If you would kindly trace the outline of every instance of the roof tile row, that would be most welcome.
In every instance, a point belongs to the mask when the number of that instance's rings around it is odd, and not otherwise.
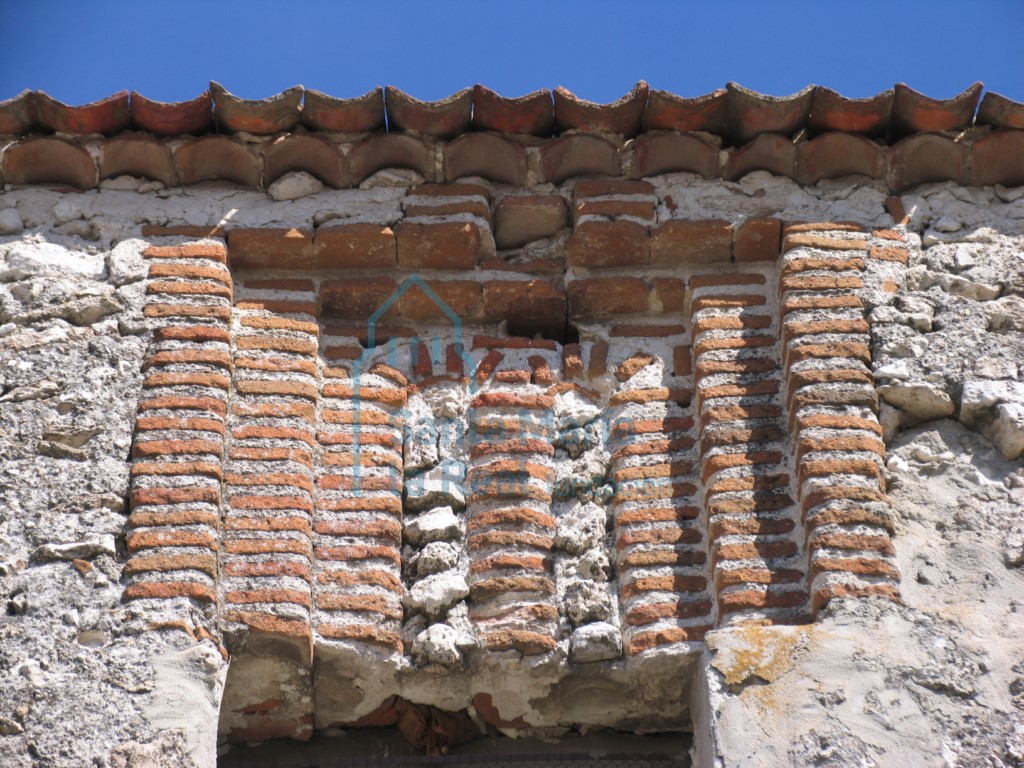
[[[84,106],[68,106],[41,92],[26,91],[0,104],[0,134],[24,135],[34,130],[80,135],[114,134],[134,127],[161,136],[207,133],[213,130],[267,135],[291,131],[301,125],[309,130],[346,132],[405,131],[446,139],[474,130],[547,137],[573,130],[633,137],[647,130],[701,131],[723,137],[731,146],[739,146],[766,132],[790,137],[804,130],[811,136],[834,130],[896,140],[917,132],[962,131],[973,124],[1004,128],[1024,128],[1024,104],[989,91],[982,99],[982,83],[976,83],[951,99],[932,99],[902,84],[867,99],[850,99],[823,86],[810,86],[791,96],[773,98],[730,83],[724,88],[696,98],[684,98],[666,91],[652,90],[642,81],[620,99],[604,105],[580,99],[564,88],[540,90],[518,98],[506,98],[478,84],[437,101],[421,101],[390,85],[354,98],[336,98],[298,85],[261,101],[241,99],[214,82],[209,91],[190,101],[166,104],[124,91]]]
[[[63,184],[89,190],[104,179],[127,175],[157,180],[171,187],[221,179],[250,187],[265,187],[289,171],[306,171],[331,188],[350,188],[384,168],[412,169],[429,181],[453,181],[471,176],[511,185],[530,184],[530,167],[536,181],[555,183],[586,176],[642,178],[670,172],[692,172],[708,178],[738,179],[752,171],[763,170],[807,184],[856,173],[882,181],[897,194],[919,183],[950,180],[967,185],[1024,185],[1024,131],[1003,129],[966,142],[938,133],[914,134],[888,148],[855,133],[829,132],[799,143],[777,133],[762,133],[742,147],[724,152],[695,133],[653,132],[642,135],[627,150],[593,134],[569,134],[530,149],[507,137],[490,133],[466,134],[440,145],[408,133],[374,134],[349,146],[346,151],[323,136],[307,134],[282,135],[258,146],[225,136],[203,136],[175,146],[139,132],[108,138],[89,148],[67,138],[31,136],[8,145],[0,156],[0,181],[15,184]]]

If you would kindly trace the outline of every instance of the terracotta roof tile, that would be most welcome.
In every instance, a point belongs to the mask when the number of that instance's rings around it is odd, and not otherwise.
[[[972,174],[971,183],[978,186],[1000,184],[1007,186],[1024,186],[1024,131],[1014,130],[999,130],[976,141],[972,148]]]
[[[640,80],[629,93],[614,102],[603,104],[582,100],[563,87],[558,87],[554,92],[555,123],[559,130],[578,130],[596,133],[620,134],[628,138],[634,136],[640,132],[643,126],[643,120],[649,89],[648,84]]]
[[[755,170],[764,170],[779,175],[796,178],[797,147],[790,139],[778,134],[763,133],[731,153],[724,167],[722,177],[728,180],[735,180]]]
[[[798,146],[797,178],[800,183],[811,185],[823,178],[834,178],[850,174],[861,174],[877,179],[884,175],[885,167],[885,159],[884,148],[860,134],[839,132],[828,132]]]
[[[97,181],[97,171],[95,161],[86,149],[68,140],[52,137],[35,137],[18,142],[4,151],[4,167],[7,184],[65,184],[81,189],[95,188]]]
[[[217,126],[229,132],[242,131],[253,134],[271,134],[290,130],[296,126],[299,120],[304,89],[300,85],[290,88],[274,96],[260,100],[252,100],[242,99],[232,94],[219,84],[211,80],[210,89],[214,103],[214,115]]]
[[[430,102],[419,100],[392,86],[386,86],[386,102],[389,130],[407,130],[439,138],[450,138],[466,131],[471,118],[473,90],[468,88],[458,92],[444,99]]]
[[[541,160],[545,181],[558,183],[575,176],[618,175],[620,171],[618,151],[614,145],[599,137],[586,134],[573,134],[549,142],[541,148]]]
[[[357,185],[375,172],[387,168],[402,168],[414,170],[429,180],[433,179],[434,173],[432,149],[422,140],[414,136],[395,133],[372,136],[354,146],[349,155],[349,161],[353,184]]]
[[[961,130],[970,126],[981,96],[982,86],[981,82],[976,82],[957,96],[943,100],[930,98],[901,83],[896,84],[890,131],[892,137],[897,139],[912,133],[921,132],[936,132],[950,130]]]
[[[134,91],[130,95],[130,105],[132,122],[135,127],[158,136],[167,136],[185,134],[198,134],[206,132],[212,124],[213,99],[208,91],[189,101],[166,103],[151,100]]]
[[[727,91],[721,88],[709,94],[692,98],[684,98],[666,91],[651,90],[644,118],[644,122],[646,130],[705,131],[720,136],[724,133],[727,105]]]
[[[541,90],[516,98],[504,97],[477,83],[473,90],[473,105],[472,126],[477,129],[517,134],[530,134],[538,136],[551,136],[554,126],[553,94],[548,90]]]
[[[113,134],[125,129],[130,123],[129,95],[127,91],[121,91],[109,97],[84,105],[75,107],[64,104],[41,92],[35,93],[35,112],[36,122],[46,130],[74,135],[95,134]]]
[[[261,172],[259,158],[243,145],[231,139],[221,136],[204,136],[192,140],[176,149],[174,153],[175,164],[180,182],[187,185],[205,181],[222,180],[253,187],[258,186],[261,180]]]
[[[516,185],[525,183],[527,171],[526,151],[523,147],[505,138],[494,134],[470,133],[461,136],[448,143],[444,150],[445,179],[449,182],[465,176],[479,176],[493,181]]]
[[[1024,103],[1013,101],[1002,95],[992,92],[986,92],[982,100],[977,113],[976,122],[980,124],[986,124],[998,127],[1024,129]]]
[[[782,97],[767,96],[744,88],[735,83],[728,83],[726,136],[734,146],[742,146],[761,133],[773,133],[791,137],[803,127],[809,114],[815,90],[815,86],[810,86],[790,96]]]
[[[964,183],[968,180],[964,178],[967,165],[967,146],[947,136],[936,134],[918,134],[907,137],[887,150],[890,171],[889,188],[897,194],[915,185],[924,183],[951,180]]]
[[[99,176],[100,180],[123,175],[128,175],[161,181],[165,186],[176,186],[177,179],[172,152],[165,142],[144,134],[125,134],[104,141],[100,149],[99,166]]]
[[[351,185],[347,164],[338,147],[322,137],[305,134],[297,134],[280,137],[264,145],[261,151],[264,158],[264,184],[269,185],[286,173],[293,171],[304,171],[315,177],[328,186],[335,188],[345,188]]]
[[[383,88],[378,87],[361,96],[346,99],[333,97],[315,90],[306,89],[302,112],[302,124],[312,130],[319,130],[345,132],[370,132],[383,128],[385,123],[385,109]]]
[[[31,129],[35,121],[35,96],[33,92],[25,90],[13,98],[0,102],[0,134],[11,134],[18,135],[26,133]]]
[[[652,132],[638,137],[634,145],[632,176],[638,178],[670,172],[685,171],[701,174],[705,178],[713,178],[718,176],[720,171],[719,148],[695,136],[671,132]]]
[[[815,90],[807,126],[812,135],[830,131],[844,131],[858,133],[873,137],[885,135],[891,115],[894,97],[894,89],[889,89],[871,97],[858,99],[848,98],[831,89],[819,86]]]

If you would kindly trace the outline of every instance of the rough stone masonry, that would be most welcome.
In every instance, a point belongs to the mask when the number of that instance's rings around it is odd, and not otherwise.
[[[1024,459],[1024,188],[946,181],[904,185],[866,175],[796,180],[755,168],[727,180],[687,171],[611,174],[577,148],[555,157],[546,146],[526,148],[523,174],[471,167],[459,174],[445,146],[427,168],[399,153],[365,166],[356,185],[333,183],[313,165],[280,173],[264,192],[213,179],[183,186],[121,172],[81,192],[54,178],[19,177],[0,194],[0,592],[0,761],[5,765],[212,765],[231,744],[332,735],[394,724],[431,754],[483,733],[561,741],[584,733],[692,732],[692,765],[1024,765]],[[248,152],[268,139],[238,134],[227,140]],[[627,138],[605,130],[637,167]]]

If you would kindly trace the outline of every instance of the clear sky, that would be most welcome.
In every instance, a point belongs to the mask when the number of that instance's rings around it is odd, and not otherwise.
[[[373,0],[356,3],[321,0],[0,0],[0,101],[27,89],[40,89],[69,104],[82,104],[126,88],[164,102],[194,98],[214,79],[239,96],[262,99],[296,83],[340,97],[359,95],[378,85],[392,84],[421,99],[437,99],[478,81],[508,97],[562,84],[583,98],[604,102],[623,96],[638,79],[687,97],[707,93],[731,80],[764,93],[786,95],[815,82],[852,97],[868,96],[902,81],[936,99],[954,95],[978,79],[989,89],[1024,102],[1024,0],[831,0],[621,1],[562,2],[558,0]]]

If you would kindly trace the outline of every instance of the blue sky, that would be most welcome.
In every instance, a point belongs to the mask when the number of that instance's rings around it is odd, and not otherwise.
[[[478,81],[509,97],[562,84],[586,100],[607,101],[620,97],[639,79],[687,97],[707,93],[731,80],[768,94],[786,95],[814,82],[854,97],[869,96],[900,81],[939,99],[954,95],[978,79],[989,89],[1024,102],[1024,3],[1020,0],[937,0],[840,2],[835,0],[695,2],[591,2],[463,0],[348,2],[269,0],[133,0],[0,0],[4,22],[0,55],[0,100],[26,89],[42,89],[66,103],[83,104],[125,88],[165,102],[194,98],[214,79],[241,97],[262,99],[296,83],[341,97],[359,95],[377,85],[393,84],[419,98],[437,99]]]

